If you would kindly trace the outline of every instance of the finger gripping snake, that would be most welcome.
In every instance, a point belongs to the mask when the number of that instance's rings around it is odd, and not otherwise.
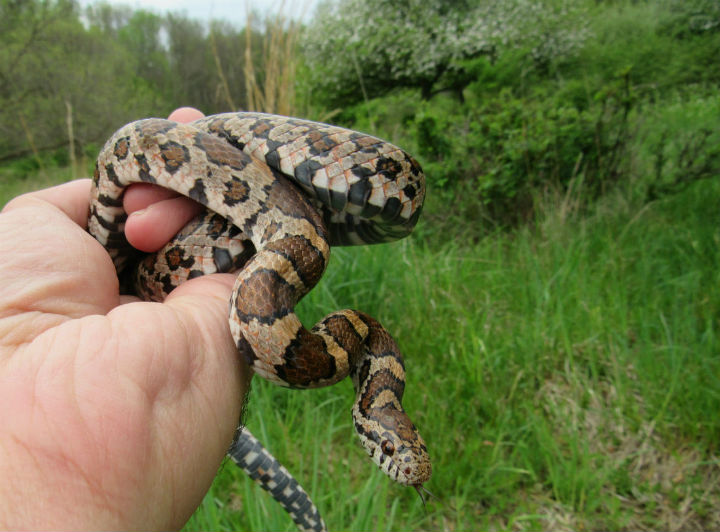
[[[406,236],[416,224],[424,198],[424,177],[418,163],[404,151],[382,140],[350,130],[304,120],[259,113],[230,113],[206,117],[186,125],[160,119],[141,120],[124,126],[109,139],[99,155],[94,176],[88,231],[108,250],[121,278],[133,277],[131,290],[147,300],[161,300],[177,285],[190,278],[214,272],[238,271],[230,303],[229,326],[236,345],[254,372],[278,385],[296,388],[312,388],[330,385],[350,375],[357,395],[352,411],[355,428],[366,451],[385,473],[402,484],[419,487],[430,478],[431,468],[425,444],[401,406],[405,378],[404,365],[398,347],[388,332],[374,318],[356,310],[333,311],[308,331],[294,313],[295,304],[318,283],[327,265],[331,246],[386,242]],[[123,235],[127,215],[121,203],[125,187],[138,182],[153,183],[175,191],[203,204],[208,210],[157,253],[140,260]],[[253,447],[251,434],[241,431],[230,455],[246,467]],[[322,520],[316,519],[304,528],[322,529]]]

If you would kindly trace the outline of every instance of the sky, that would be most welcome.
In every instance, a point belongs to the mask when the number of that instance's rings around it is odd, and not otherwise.
[[[220,19],[228,22],[239,28],[245,25],[247,7],[262,15],[276,14],[280,9],[286,17],[308,20],[319,0],[204,0],[104,0],[105,2],[116,5],[125,5],[135,9],[141,9],[161,14],[172,12],[183,14],[189,18],[208,22],[213,19]],[[84,7],[98,2],[100,0],[79,0],[80,5]]]

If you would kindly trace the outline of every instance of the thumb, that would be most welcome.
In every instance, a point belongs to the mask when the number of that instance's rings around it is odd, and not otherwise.
[[[165,398],[156,410],[160,415],[156,420],[161,430],[167,460],[163,477],[176,479],[174,497],[178,507],[195,509],[200,502],[229,446],[239,421],[244,398],[248,390],[251,372],[237,349],[229,329],[228,310],[230,295],[236,276],[229,274],[215,274],[188,281],[172,291],[161,306],[172,316],[169,320],[156,317],[147,327],[164,327],[163,333],[156,336],[162,355],[156,357],[153,366],[161,368],[156,382],[164,381],[161,387]],[[189,515],[179,514],[174,524],[181,525],[188,519]]]

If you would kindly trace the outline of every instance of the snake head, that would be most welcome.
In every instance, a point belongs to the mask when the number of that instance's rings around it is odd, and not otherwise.
[[[373,460],[385,474],[402,485],[417,487],[428,481],[431,475],[432,470],[430,461],[424,441],[407,415],[402,411],[395,408],[386,407],[375,411],[369,416],[372,429],[367,431],[361,439],[366,450]]]

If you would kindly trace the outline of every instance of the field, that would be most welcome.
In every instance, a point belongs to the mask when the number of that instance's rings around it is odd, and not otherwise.
[[[306,325],[334,309],[359,308],[378,318],[395,335],[406,358],[408,381],[404,404],[428,442],[435,473],[427,488],[437,496],[424,507],[413,490],[392,485],[366,458],[352,431],[349,413],[353,392],[349,382],[314,392],[286,391],[255,379],[246,414],[247,425],[313,494],[331,530],[591,529],[718,529],[720,525],[720,418],[720,343],[717,336],[720,317],[720,215],[718,211],[719,179],[699,182],[679,195],[635,208],[618,193],[607,197],[590,212],[577,213],[571,196],[548,196],[533,223],[511,232],[498,232],[476,241],[425,239],[426,226],[408,240],[379,246],[335,249],[328,273],[298,309]],[[294,530],[294,525],[278,506],[229,462],[222,467],[210,492],[185,529]],[[19,182],[4,178],[0,204],[20,190],[64,178],[60,174]]]

